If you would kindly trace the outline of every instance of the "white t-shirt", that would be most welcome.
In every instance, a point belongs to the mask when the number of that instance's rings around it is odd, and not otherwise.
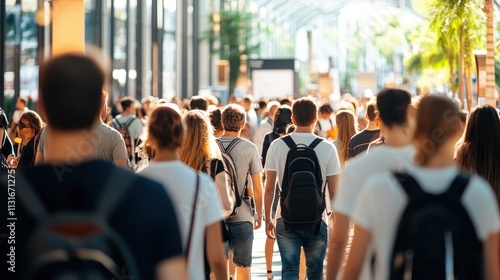
[[[316,124],[318,136],[322,137],[326,139],[328,138],[327,132],[335,126],[335,122],[331,117],[326,119],[319,117],[318,116],[317,124]]]
[[[387,145],[383,145],[369,153],[363,155],[359,155],[351,161],[346,163],[343,173],[340,175],[339,186],[332,205],[334,211],[339,212],[350,217],[353,210],[355,201],[360,191],[365,180],[370,176],[387,171],[406,171],[413,168],[412,160],[414,155],[414,147],[410,145],[402,147],[392,147]]]
[[[401,147],[393,147],[386,145],[382,145],[376,149],[374,149],[369,153],[359,155],[352,160],[346,163],[344,169],[339,178],[339,186],[332,205],[334,212],[339,212],[351,218],[355,203],[366,179],[373,175],[388,171],[398,171],[403,172],[413,168],[412,161],[415,151],[412,145]],[[370,247],[366,256],[361,274],[359,279],[371,279],[371,254],[372,250]]]
[[[407,195],[394,177],[389,171],[371,177],[365,182],[357,200],[352,217],[355,223],[372,233],[372,244],[376,254],[375,279],[388,279],[392,247],[396,237],[396,232],[399,220],[408,202]],[[461,200],[475,227],[478,238],[483,241],[489,236],[500,230],[500,217],[495,195],[489,185],[481,178],[473,176],[463,195]],[[453,167],[438,169],[425,169],[416,167],[410,173],[420,185],[423,191],[437,195],[445,192],[458,173],[457,169]]]
[[[188,166],[180,161],[157,162],[153,161],[139,174],[163,184],[173,203],[176,207],[176,211],[179,224],[180,232],[184,244],[183,247],[186,248],[191,219],[196,183],[196,172]],[[195,216],[188,267],[191,279],[205,279],[204,266],[205,230],[207,226],[224,219],[224,213],[219,195],[212,179],[206,173],[200,173],[200,180],[199,193]]]
[[[323,183],[327,184],[326,177],[328,176],[332,176],[340,173],[340,167],[336,149],[330,141],[323,140],[314,149],[318,158],[318,161],[320,165]],[[287,155],[290,149],[284,141],[279,138],[271,143],[266,159],[265,167],[266,171],[274,171],[277,173],[277,177],[279,188],[281,188]],[[311,133],[298,133],[294,132],[294,133],[289,134],[296,144],[302,144],[309,145],[318,137]],[[279,204],[276,214],[277,219],[281,217]]]

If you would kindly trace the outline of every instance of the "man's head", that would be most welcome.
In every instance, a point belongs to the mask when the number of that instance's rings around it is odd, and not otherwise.
[[[16,102],[16,109],[18,110],[22,110],[27,106],[27,102],[26,98],[22,97],[19,97]]]
[[[104,72],[94,60],[84,55],[78,54],[65,54],[63,55],[54,57],[42,66],[40,76],[41,110],[45,113],[48,123],[52,129],[66,131],[84,129],[89,129],[94,123],[101,111],[102,101],[103,96],[102,91],[105,79]]]
[[[242,106],[235,104],[230,104],[225,107],[225,108],[222,113],[222,123],[225,131],[236,132],[238,132],[244,127],[246,119],[246,113]]]
[[[404,126],[407,122],[407,109],[411,102],[411,94],[405,90],[392,88],[386,88],[379,92],[377,96],[377,106],[379,113],[379,117],[384,125],[390,128],[394,126]]]
[[[122,113],[134,113],[135,111],[135,99],[131,97],[123,97],[120,102],[120,104],[122,108]]]
[[[306,127],[314,125],[317,119],[317,105],[310,99],[306,97],[297,99],[293,102],[292,109],[292,120],[295,125],[302,127]]]
[[[320,106],[318,110],[318,116],[324,119],[329,119],[331,116],[333,112],[333,111],[332,107],[328,104],[324,104]]]
[[[194,110],[196,109],[204,111],[206,111],[208,106],[208,102],[204,97],[198,96],[193,96],[190,100],[189,104],[190,110]]]

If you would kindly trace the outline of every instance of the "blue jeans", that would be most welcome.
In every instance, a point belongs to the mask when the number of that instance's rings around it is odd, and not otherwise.
[[[254,236],[254,231],[253,224],[249,222],[241,222],[239,223],[226,223],[230,237],[230,240],[226,249],[226,256],[228,249],[232,250],[233,254],[233,262],[236,266],[243,267],[250,267],[252,262],[252,252]]]
[[[282,219],[278,219],[276,223],[276,234],[282,262],[282,279],[286,280],[291,279],[298,280],[300,260],[300,251],[303,246],[306,260],[307,274],[307,279],[310,280],[323,279],[323,266],[327,245],[327,225],[322,220],[320,227],[319,234],[315,234],[313,230],[300,230],[288,228],[286,230]]]

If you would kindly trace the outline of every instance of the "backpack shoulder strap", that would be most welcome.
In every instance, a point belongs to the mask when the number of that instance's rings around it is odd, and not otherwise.
[[[452,182],[450,186],[446,192],[444,194],[445,197],[448,197],[454,200],[460,200],[461,197],[465,191],[469,183],[470,179],[470,177],[462,173],[459,173]]]
[[[136,116],[134,116],[126,123],[127,124],[123,126],[126,128],[128,128],[136,118]]]
[[[126,194],[132,186],[136,178],[132,174],[118,168],[114,168],[111,173],[104,185],[104,189],[101,194],[99,198],[96,210],[104,219],[108,218],[112,211],[116,205]],[[118,187],[112,187],[114,186],[120,186]]]
[[[122,127],[121,123],[115,118],[114,117],[111,121],[111,124],[113,128],[118,129]]]
[[[319,143],[323,141],[323,138],[317,137],[309,146],[309,148],[314,149]]]
[[[221,140],[220,139],[216,139],[216,142],[219,148],[222,153],[226,153],[227,154],[226,150],[223,145]]]
[[[226,149],[226,153],[229,154],[234,148],[237,144],[243,141],[243,139],[238,137],[234,139],[233,139]]]
[[[395,178],[396,178],[403,189],[410,199],[424,195],[425,195],[421,187],[414,178],[410,175],[406,173],[398,173],[394,172],[393,174]]]
[[[285,142],[290,149],[295,149],[297,145],[296,144],[293,140],[290,135],[288,135],[282,138],[284,142]]]

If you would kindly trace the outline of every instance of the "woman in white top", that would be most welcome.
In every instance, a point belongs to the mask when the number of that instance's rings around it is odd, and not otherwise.
[[[400,220],[410,198],[414,198],[414,192],[406,190],[412,195],[408,196],[402,186],[391,172],[374,176],[365,181],[365,185],[358,198],[352,218],[355,223],[355,233],[345,272],[344,279],[358,279],[361,268],[366,256],[367,248],[373,246],[375,253],[375,262],[374,271],[375,279],[389,279],[391,268],[396,267],[411,255],[405,255],[400,259],[392,259],[392,255]],[[454,147],[461,134],[457,108],[448,97],[431,95],[423,98],[420,103],[417,114],[417,125],[413,140],[416,148],[415,167],[408,173],[418,184],[423,193],[434,195],[448,194],[450,185],[460,172],[453,164]],[[486,279],[499,279],[500,275],[499,266],[499,239],[500,223],[499,212],[494,193],[484,180],[476,176],[472,176],[460,197],[460,201],[474,228],[473,232],[479,241],[479,248],[482,242],[482,257],[484,265],[482,271]],[[452,277],[456,272],[457,266],[446,266],[445,274]],[[465,279],[481,279],[479,274]],[[463,244],[467,245],[475,241],[467,239]],[[449,258],[448,265],[454,263],[456,259]],[[408,270],[413,277],[418,270]],[[461,187],[454,183],[452,191]],[[424,245],[430,242],[423,237]],[[458,253],[461,248],[453,246]]]
[[[212,179],[206,174],[200,174],[179,160],[179,148],[183,140],[184,129],[180,113],[170,105],[160,105],[152,112],[149,122],[146,144],[152,149],[152,158],[148,166],[140,173],[163,184],[176,207],[179,225],[184,244],[184,248],[188,248],[188,237],[192,230],[192,236],[188,254],[188,263],[190,279],[205,279],[204,258],[204,250],[206,245],[207,258],[216,279],[228,279],[227,266],[223,247],[220,221],[224,220],[224,215],[219,195]],[[194,206],[198,177],[199,179],[199,186],[197,202]],[[196,209],[194,217],[193,227],[190,231],[193,209]]]

